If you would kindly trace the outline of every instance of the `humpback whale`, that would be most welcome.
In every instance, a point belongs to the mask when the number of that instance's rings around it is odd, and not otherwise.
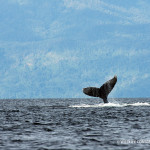
[[[115,85],[117,81],[117,76],[115,75],[114,77],[103,84],[100,88],[92,87],[83,88],[83,93],[89,96],[98,97],[103,99],[104,103],[108,103],[108,102],[107,98],[109,93],[111,92]]]

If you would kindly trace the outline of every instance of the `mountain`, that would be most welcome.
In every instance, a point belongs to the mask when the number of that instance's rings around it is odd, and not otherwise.
[[[127,0],[121,1],[115,0],[111,1],[107,0],[40,0],[8,0],[10,1],[1,0],[0,3],[0,87],[0,98],[65,98],[86,97],[82,92],[82,87],[93,86],[100,87],[103,83],[116,74],[118,77],[118,81],[114,89],[109,97],[149,97],[150,67],[150,42],[150,2],[147,0]]]

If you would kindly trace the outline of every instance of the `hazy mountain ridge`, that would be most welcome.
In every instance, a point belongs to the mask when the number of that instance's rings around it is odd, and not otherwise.
[[[17,0],[7,1],[0,1],[0,13],[1,11],[0,20],[0,63],[1,68],[0,75],[0,92],[1,90],[0,98],[28,98],[61,97],[85,97],[82,93],[82,88],[86,86],[99,86],[105,81],[110,78],[116,73],[118,76],[118,82],[110,97],[146,97],[150,96],[148,90],[150,78],[149,56],[150,56],[149,36],[150,30],[149,26],[150,20],[150,14],[148,10],[149,1],[132,1],[126,0],[126,6],[124,1],[122,2],[113,1],[114,3],[107,1],[90,0],[86,1],[46,1],[21,1]]]

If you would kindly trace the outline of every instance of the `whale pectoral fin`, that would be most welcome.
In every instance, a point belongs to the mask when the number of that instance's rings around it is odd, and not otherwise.
[[[110,92],[111,92],[115,85],[117,81],[117,76],[113,76],[115,77],[111,79],[103,84],[100,88],[100,99],[101,97],[104,101],[104,104],[106,100],[107,102],[107,97]]]

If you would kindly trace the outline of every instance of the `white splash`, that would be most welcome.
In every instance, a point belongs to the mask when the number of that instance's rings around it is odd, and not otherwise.
[[[136,103],[131,103],[129,104],[125,103],[121,104],[117,103],[112,103],[102,104],[104,103],[100,104],[96,104],[92,105],[84,104],[74,105],[68,106],[71,107],[83,108],[90,107],[118,107],[133,106],[150,106],[150,103],[144,102],[146,103],[142,103],[138,102]]]

